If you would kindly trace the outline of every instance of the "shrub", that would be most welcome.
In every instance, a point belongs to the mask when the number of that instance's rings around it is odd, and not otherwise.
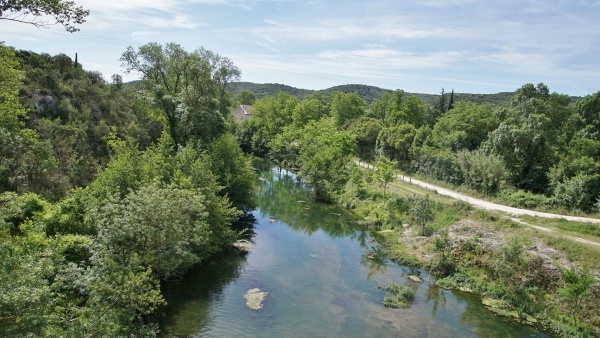
[[[414,290],[408,286],[400,284],[395,283],[391,283],[380,287],[379,288],[389,292],[390,294],[384,297],[383,305],[387,307],[400,308],[407,308],[411,305],[414,300],[415,294]]]
[[[427,226],[429,221],[433,220],[433,211],[432,204],[427,194],[425,197],[419,197],[415,195],[409,198],[409,202],[410,206],[409,213],[411,217],[413,222],[419,226],[419,236],[431,236],[434,230],[431,226]]]
[[[556,203],[571,209],[578,209],[587,212],[591,211],[594,207],[594,197],[597,193],[600,181],[598,176],[584,175],[578,175],[557,184],[554,190],[554,194],[553,198]]]
[[[509,204],[514,207],[520,207],[530,209],[538,207],[546,206],[550,204],[550,199],[544,195],[536,194],[523,190],[519,190],[511,193],[510,192],[506,195],[505,195]]]
[[[502,181],[506,173],[502,160],[498,156],[485,154],[484,152],[478,150],[472,151],[465,151],[467,150],[456,153],[458,165],[459,164],[465,184],[483,193],[489,193],[495,191],[499,188]]]

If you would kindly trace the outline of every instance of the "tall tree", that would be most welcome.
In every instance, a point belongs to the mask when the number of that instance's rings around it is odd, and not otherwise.
[[[128,47],[127,51],[121,57],[122,64],[127,72],[135,71],[141,73],[145,89],[153,94],[156,102],[163,112],[167,126],[175,145],[184,145],[190,140],[198,140],[206,144],[221,135],[225,129],[224,121],[225,107],[227,106],[225,88],[228,83],[239,78],[240,72],[238,68],[234,66],[230,60],[203,48],[191,53],[184,50],[179,44],[169,43],[163,46],[157,43],[150,43],[139,47],[136,51],[133,47]]]
[[[81,6],[77,6],[74,1],[64,0],[2,0],[0,3],[0,20],[6,20],[27,23],[39,28],[46,28],[52,23],[48,21],[48,17],[53,18],[55,22],[52,24],[59,24],[63,25],[66,31],[73,33],[80,30],[73,25],[83,23],[89,14],[89,10],[85,10]]]
[[[299,140],[297,141],[300,149],[299,161],[301,166],[300,173],[305,177],[314,185],[316,198],[320,200],[329,201],[340,191],[349,178],[351,169],[353,163],[351,159],[355,151],[355,141],[353,136],[349,133],[345,131],[337,131],[335,119],[329,118],[325,118],[318,121],[312,121],[303,129]]]
[[[449,101],[447,111],[449,111],[453,109],[454,107],[454,89],[452,89],[451,95]]]

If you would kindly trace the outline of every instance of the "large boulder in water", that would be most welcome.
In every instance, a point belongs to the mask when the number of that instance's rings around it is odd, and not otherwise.
[[[264,305],[262,304],[264,300],[268,294],[268,292],[261,292],[261,290],[257,288],[255,288],[247,291],[247,293],[243,296],[246,300],[246,304],[250,309],[257,310],[261,309]]]

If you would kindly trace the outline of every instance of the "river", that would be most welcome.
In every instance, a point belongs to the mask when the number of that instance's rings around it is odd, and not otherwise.
[[[261,183],[258,195],[259,206],[253,213],[254,249],[247,255],[232,252],[223,254],[194,268],[180,281],[162,285],[167,303],[160,321],[161,337],[548,337],[531,327],[508,321],[485,309],[476,295],[442,289],[433,285],[433,278],[421,270],[392,263],[371,239],[369,231],[358,226],[350,213],[339,207],[311,202],[308,190],[292,173],[267,167],[261,170]],[[416,292],[415,302],[409,309],[393,309],[384,307],[382,303],[385,293],[378,286],[392,282],[410,285]],[[253,287],[268,293],[261,310],[247,308],[244,294]],[[424,281],[418,284],[407,277],[411,275],[418,276]]]

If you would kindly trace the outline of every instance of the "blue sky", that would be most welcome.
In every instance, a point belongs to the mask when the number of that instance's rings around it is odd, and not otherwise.
[[[242,81],[262,83],[280,83],[307,89],[323,89],[336,85],[358,83],[411,92],[436,93],[440,90],[475,93],[492,93],[515,90],[524,84],[544,82],[554,92],[582,96],[600,91],[600,0],[504,0],[500,1],[444,0],[399,1],[395,0],[346,1],[340,0],[255,0],[74,0],[80,5],[90,10],[91,14],[78,33],[68,34],[59,25],[40,30],[27,25],[0,20],[0,41],[17,48],[52,54],[64,53],[73,57],[77,51],[79,60],[86,69],[102,72],[108,80],[115,73],[123,74],[127,81],[137,78],[136,74],[124,75],[118,59],[128,45],[137,46],[150,42],[176,42],[189,51],[204,47],[230,59],[242,70]]]

